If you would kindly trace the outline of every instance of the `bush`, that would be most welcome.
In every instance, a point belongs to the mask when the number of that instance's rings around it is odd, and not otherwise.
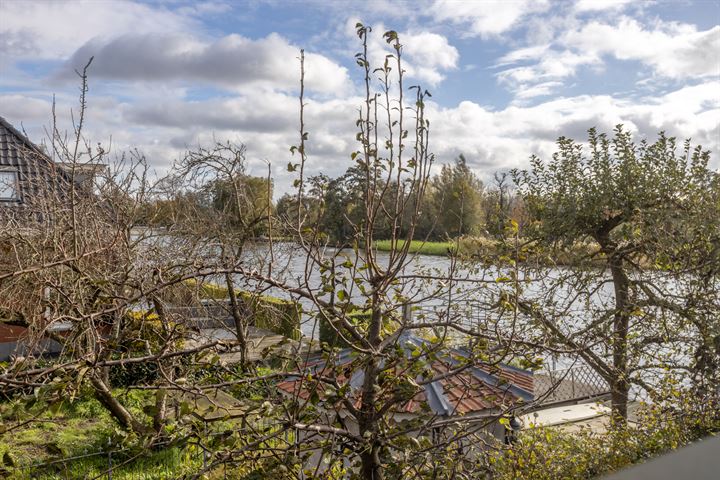
[[[574,433],[568,433],[556,428],[538,428],[522,432],[516,445],[489,456],[491,469],[497,480],[518,480],[522,479],[553,480],[589,479],[608,474],[630,465],[670,451],[718,430],[720,426],[716,420],[703,413],[684,410],[682,415],[673,416],[657,405],[640,410],[637,425],[626,428],[611,429],[605,433],[597,433],[587,429]],[[699,423],[705,427],[701,432],[696,428]]]
[[[296,340],[300,339],[300,322],[302,313],[300,304],[294,301],[282,299],[270,296],[254,294],[246,291],[240,291],[238,297],[249,307],[251,318],[251,324],[256,327],[266,329],[289,338]]]
[[[333,347],[344,348],[348,347],[348,345],[338,333],[337,330],[332,327],[328,321],[321,317],[319,323],[319,338],[321,342]],[[368,324],[371,317],[371,312],[358,310],[350,313],[347,315],[349,322],[362,326],[364,324]],[[342,328],[343,336],[348,336]]]
[[[111,387],[120,388],[130,387],[136,385],[144,385],[154,383],[158,377],[158,368],[156,363],[145,362],[133,363],[122,365],[114,365],[110,367],[109,376]]]

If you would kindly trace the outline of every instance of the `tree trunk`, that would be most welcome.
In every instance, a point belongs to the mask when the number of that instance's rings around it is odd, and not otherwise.
[[[246,321],[240,310],[240,305],[237,300],[237,297],[234,290],[234,283],[230,273],[226,273],[225,278],[231,306],[231,312],[235,325],[236,335],[239,347],[240,361],[241,368],[245,369],[247,362],[247,340]]]
[[[91,383],[94,388],[96,397],[101,403],[124,429],[129,430],[141,435],[148,432],[148,428],[144,425],[136,420],[130,413],[114,396],[107,385],[97,374],[91,374],[89,377]]]
[[[372,359],[364,371],[365,379],[363,385],[361,411],[360,417],[358,422],[360,435],[364,438],[369,438],[360,455],[361,461],[361,478],[368,480],[382,480],[384,477],[380,456],[381,444],[377,437],[378,429],[376,413],[375,396],[375,389],[377,377],[377,367],[375,359]]]
[[[378,428],[378,421],[376,411],[376,400],[375,396],[378,372],[377,359],[373,356],[369,361],[364,370],[364,379],[362,389],[362,397],[360,417],[358,421],[360,435],[366,438],[369,434],[369,440],[364,446],[365,448],[360,455],[361,461],[361,478],[368,480],[382,480],[384,476],[380,454],[382,444],[377,438]],[[377,347],[381,341],[380,335],[382,324],[380,294],[376,292],[373,295],[373,309],[371,323],[368,330],[368,341],[373,347]]]
[[[383,480],[384,476],[379,455],[380,447],[374,440],[367,450],[361,453],[361,460],[362,464],[361,469],[361,478],[368,480]]]
[[[612,340],[614,376],[611,383],[611,400],[614,419],[624,424],[627,420],[627,407],[629,395],[628,360],[629,299],[629,280],[623,268],[623,260],[615,254],[612,254],[609,262],[613,281],[615,300],[615,310],[613,322],[613,336]]]
[[[155,413],[153,416],[153,429],[159,434],[164,426],[167,415],[167,392],[164,388],[156,391]],[[163,339],[163,343],[171,342],[171,330],[168,317],[162,302],[156,295],[150,296],[156,313],[161,322]],[[171,382],[174,378],[174,368],[171,366],[166,376]],[[158,363],[158,369],[163,373],[163,367],[161,363]]]
[[[613,319],[613,330],[611,339],[613,364],[613,374],[609,380],[611,391],[611,404],[613,421],[621,425],[627,422],[627,407],[629,395],[628,340],[630,302],[629,291],[629,279],[625,271],[622,253],[610,236],[612,229],[620,223],[620,217],[615,217],[593,236],[609,259],[607,264],[611,272],[614,290],[615,308]]]

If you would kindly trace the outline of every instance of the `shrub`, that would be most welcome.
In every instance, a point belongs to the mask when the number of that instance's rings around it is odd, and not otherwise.
[[[282,299],[270,296],[254,294],[246,291],[240,291],[238,296],[249,307],[251,318],[251,324],[259,328],[263,328],[292,339],[297,340],[300,338],[300,322],[302,313],[300,304],[294,301]]]

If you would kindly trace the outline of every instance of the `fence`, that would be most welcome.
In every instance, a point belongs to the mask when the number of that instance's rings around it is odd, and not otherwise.
[[[166,311],[175,321],[201,329],[221,328],[234,326],[234,321],[227,307],[219,304],[213,305],[185,306],[176,306],[166,307]]]
[[[453,323],[466,330],[479,333],[494,331],[498,321],[497,314],[493,315],[489,312],[487,306],[479,303],[463,302],[455,305],[428,305],[409,307],[405,308],[403,315],[411,324],[426,323],[432,324]],[[442,332],[447,335],[446,346],[470,346],[473,342],[473,338],[456,330],[440,328]]]
[[[570,368],[534,373],[534,397],[544,404],[569,401],[602,396],[608,394],[610,390],[609,386],[605,379],[589,366],[582,364]],[[445,305],[416,307],[406,309],[403,316],[412,323],[433,323],[454,322],[465,329],[475,332],[494,332],[501,323],[501,319],[489,312],[487,306],[479,303],[468,302],[449,307]],[[452,346],[471,345],[473,338],[469,336],[449,329],[447,343]]]
[[[244,308],[244,314],[253,326],[296,340],[300,339],[300,325],[301,309],[298,303],[268,296],[254,295],[242,291],[237,298]],[[166,307],[166,312],[173,317],[175,321],[201,329],[234,328],[235,322],[232,316],[231,308],[227,300],[211,301],[195,306],[174,306]]]
[[[609,385],[597,372],[587,365],[581,365],[565,369],[535,373],[534,381],[535,398],[540,400],[540,404],[554,403],[602,396],[608,394],[610,390]]]

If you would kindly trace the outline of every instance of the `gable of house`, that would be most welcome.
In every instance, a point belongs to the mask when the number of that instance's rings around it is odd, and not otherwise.
[[[67,173],[57,164],[39,147],[32,142],[0,115],[0,217],[17,216],[31,212],[40,213],[40,200],[50,197],[63,196],[63,192],[67,192],[70,179]]]

